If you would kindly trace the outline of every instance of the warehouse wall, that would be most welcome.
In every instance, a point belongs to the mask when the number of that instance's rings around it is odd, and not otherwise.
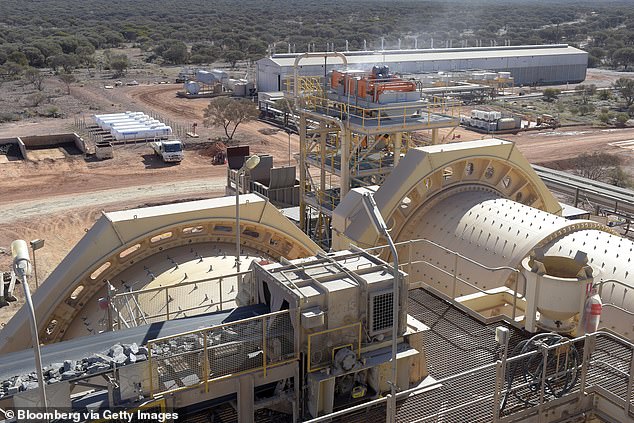
[[[497,71],[509,71],[515,79],[515,85],[528,85],[533,84],[544,85],[582,82],[585,78],[587,66],[587,53],[582,51],[576,54],[558,54],[553,48],[553,54],[532,56],[527,55],[504,57],[482,57],[475,59],[422,60],[397,62],[388,60],[390,55],[376,56],[385,60],[378,63],[355,63],[354,57],[350,58],[349,68],[362,69],[369,69],[375,64],[386,64],[393,72],[414,73],[476,69],[481,69]],[[293,74],[293,66],[280,66],[273,60],[269,58],[258,60],[258,78],[257,85],[259,91],[279,91],[278,78],[282,81]],[[300,66],[299,75],[324,75],[324,65],[307,65]],[[342,67],[334,64],[327,67],[327,71]]]

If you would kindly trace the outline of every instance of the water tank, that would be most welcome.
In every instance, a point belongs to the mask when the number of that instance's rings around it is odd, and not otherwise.
[[[211,85],[215,83],[217,80],[216,76],[211,72],[203,70],[198,70],[196,73],[196,81],[200,82],[207,85]]]
[[[514,129],[516,126],[516,122],[514,118],[502,118],[498,120],[497,124],[497,129],[500,130],[505,130]]]
[[[214,68],[211,72],[218,81],[222,82],[226,81],[229,77],[229,75],[225,72],[221,70],[215,69]]]
[[[200,91],[200,86],[197,82],[193,81],[188,81],[190,82],[185,83],[184,87],[187,93],[197,95]]]

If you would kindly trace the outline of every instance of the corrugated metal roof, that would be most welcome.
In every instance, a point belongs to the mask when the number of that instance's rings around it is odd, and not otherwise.
[[[352,66],[359,64],[368,64],[388,62],[394,63],[399,62],[434,61],[449,60],[463,60],[489,58],[497,58],[566,55],[586,55],[587,53],[579,49],[565,45],[550,45],[546,46],[531,46],[471,48],[448,49],[408,50],[377,52],[370,54],[347,54],[348,64]],[[282,67],[293,66],[296,56],[286,54],[258,60],[258,62],[272,62]],[[309,57],[301,60],[300,66],[323,65],[324,59],[320,57]],[[328,57],[328,65],[336,65],[342,63],[341,59],[336,57]]]

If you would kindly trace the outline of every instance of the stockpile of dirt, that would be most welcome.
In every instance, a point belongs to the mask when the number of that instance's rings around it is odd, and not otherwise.
[[[199,154],[205,157],[216,157],[219,153],[225,154],[227,146],[221,141],[217,141],[211,143],[207,146],[199,150],[198,154]]]

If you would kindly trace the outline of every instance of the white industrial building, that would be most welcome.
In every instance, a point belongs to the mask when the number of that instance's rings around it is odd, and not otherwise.
[[[368,70],[374,65],[388,65],[393,72],[402,73],[417,73],[482,69],[496,71],[510,71],[516,85],[577,83],[585,80],[588,54],[582,50],[563,44],[556,45],[537,45],[410,50],[370,51],[345,52],[350,68]],[[259,92],[280,91],[284,89],[286,80],[293,75],[294,60],[298,54],[278,54],[257,61],[257,87]],[[333,69],[342,67],[341,59],[334,57],[326,58],[313,57],[303,59],[300,63],[300,75],[323,75]]]

